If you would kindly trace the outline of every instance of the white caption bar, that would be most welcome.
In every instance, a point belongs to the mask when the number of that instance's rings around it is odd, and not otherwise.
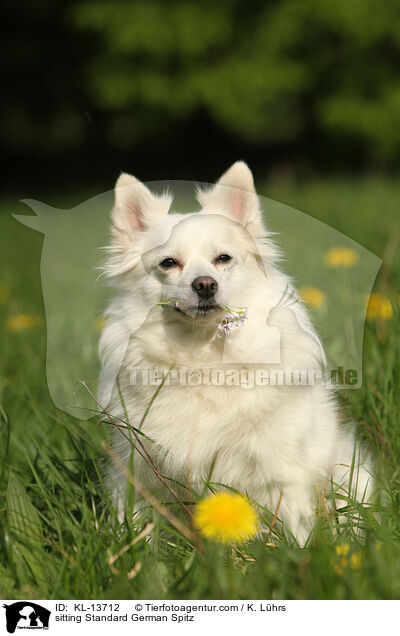
[[[134,601],[61,601],[18,601],[8,600],[0,603],[0,633],[10,633],[28,636],[31,630],[35,630],[37,636],[42,632],[50,634],[95,634],[160,634],[166,636],[178,633],[183,626],[193,634],[204,636],[204,629],[213,630],[232,628],[238,633],[240,629],[258,628],[283,630],[292,629],[301,634],[335,636],[345,628],[346,633],[361,633],[375,635],[397,624],[400,606],[400,601],[269,601],[265,600],[243,601],[232,600],[188,601]]]

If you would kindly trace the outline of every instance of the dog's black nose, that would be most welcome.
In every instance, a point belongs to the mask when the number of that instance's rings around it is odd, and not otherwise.
[[[218,284],[213,278],[208,276],[198,277],[192,282],[192,287],[199,297],[204,298],[209,298],[215,295],[218,289]]]

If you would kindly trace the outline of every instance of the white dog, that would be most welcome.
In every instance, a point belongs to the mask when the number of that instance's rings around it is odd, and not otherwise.
[[[206,479],[238,489],[273,513],[280,501],[278,516],[301,545],[305,543],[312,527],[317,489],[321,493],[332,483],[361,500],[368,498],[369,474],[354,451],[354,438],[341,427],[333,393],[318,381],[306,384],[281,380],[286,369],[313,372],[316,379],[323,377],[324,357],[322,346],[289,278],[278,269],[279,253],[263,223],[251,172],[244,162],[236,162],[212,188],[196,192],[202,210],[188,214],[168,213],[172,201],[170,195],[157,196],[131,175],[122,174],[116,184],[112,224],[112,239],[104,272],[119,290],[107,310],[107,323],[100,340],[101,370],[99,401],[113,415],[138,427],[158,387],[149,378],[161,380],[162,372],[170,373],[148,410],[142,425],[146,447],[162,475],[202,491]],[[170,499],[168,492],[142,457],[135,453],[134,470],[137,478],[163,500]],[[124,479],[117,468],[113,468],[109,478],[117,500],[123,507]],[[119,431],[115,431],[115,450],[126,464],[133,447]],[[349,484],[350,474],[357,483]]]

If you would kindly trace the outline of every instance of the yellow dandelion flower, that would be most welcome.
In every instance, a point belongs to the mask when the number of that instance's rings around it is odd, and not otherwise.
[[[336,553],[337,555],[346,557],[348,555],[350,547],[349,544],[343,544],[341,545],[337,545],[336,548]]]
[[[331,560],[330,559],[330,563],[333,569],[336,573],[336,574],[341,575],[343,574],[343,570],[340,568],[338,564]]]
[[[102,332],[106,325],[106,319],[102,317],[97,317],[94,323],[95,328],[98,332]]]
[[[8,300],[10,293],[8,286],[2,283],[0,283],[0,303],[4,303]]]
[[[319,289],[315,287],[309,286],[304,286],[299,289],[299,293],[303,300],[312,306],[318,308],[322,306],[325,301],[325,296],[323,292]]]
[[[362,559],[361,553],[359,552],[355,552],[357,553],[353,553],[350,558],[350,564],[352,569],[359,569],[361,565]]]
[[[388,320],[393,317],[393,309],[391,303],[387,297],[381,294],[377,293],[372,293],[369,298],[367,309],[366,318],[369,320],[374,320],[379,319]]]
[[[224,543],[240,542],[249,539],[256,533],[257,527],[257,515],[250,503],[244,496],[237,494],[226,492],[222,492],[206,498],[197,503],[194,515],[194,524],[206,538],[212,539]]]
[[[30,329],[37,326],[40,321],[38,317],[34,315],[26,314],[17,314],[8,317],[6,324],[7,330],[11,332],[19,332],[26,329]]]
[[[340,267],[349,268],[353,266],[357,263],[359,257],[357,253],[353,249],[344,247],[335,247],[330,249],[325,253],[324,257],[324,261],[327,266],[331,268],[336,268]]]

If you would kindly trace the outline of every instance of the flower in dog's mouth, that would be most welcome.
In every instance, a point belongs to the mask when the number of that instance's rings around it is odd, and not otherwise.
[[[226,492],[222,492],[210,496],[200,501],[196,505],[194,515],[194,523],[204,537],[224,543],[242,542],[253,537],[257,529],[257,516],[255,511],[248,500],[243,495]]]
[[[166,307],[170,307],[178,312],[182,312],[194,317],[197,315],[205,315],[209,312],[219,310],[220,308],[214,301],[210,302],[204,302],[195,306],[191,306],[183,309],[183,305],[184,301],[181,299],[177,300],[174,299],[170,300],[160,301],[155,304]]]
[[[156,306],[171,306],[175,309],[180,312],[182,310],[178,307],[183,303],[183,300],[167,300],[165,301],[160,301],[156,303]]]
[[[227,305],[225,308],[225,314],[221,322],[217,324],[217,328],[221,330],[226,334],[233,329],[244,326],[244,322],[248,317],[248,312],[247,308],[241,307],[234,307]],[[193,313],[203,315],[213,311],[220,310],[220,306],[213,302],[205,302],[184,312]],[[177,300],[173,299],[171,300],[160,301],[155,305],[164,306],[169,306],[179,312],[185,311],[182,308],[183,300]]]
[[[226,306],[225,311],[225,315],[221,322],[217,325],[218,329],[222,330],[226,334],[236,328],[244,326],[244,322],[248,317],[248,312],[247,308]]]

